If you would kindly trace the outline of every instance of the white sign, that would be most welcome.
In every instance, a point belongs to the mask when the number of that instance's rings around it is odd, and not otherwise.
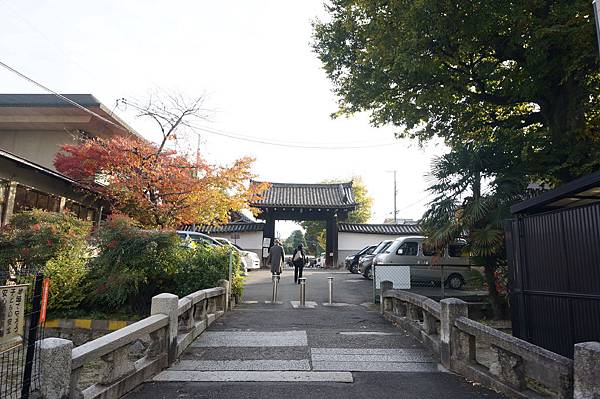
[[[266,248],[270,247],[270,242],[271,238],[267,237],[264,237],[263,240],[263,245],[261,246],[266,247],[268,247]]]
[[[263,248],[263,258],[267,258],[269,254],[269,248]]]
[[[21,344],[24,327],[26,294],[28,285],[0,286],[0,353],[1,353]]]

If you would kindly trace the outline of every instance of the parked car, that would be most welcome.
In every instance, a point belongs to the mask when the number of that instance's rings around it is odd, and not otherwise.
[[[213,238],[224,245],[229,245],[237,250],[241,260],[244,267],[244,271],[247,272],[248,270],[259,269],[260,267],[260,260],[257,254],[251,251],[245,250],[238,245],[232,242],[225,238],[219,237]]]
[[[317,258],[316,261],[316,267],[319,268],[324,268],[325,266],[326,259],[325,254],[323,251]]]
[[[365,278],[372,279],[372,264],[373,260],[377,254],[381,253],[384,251],[392,244],[393,240],[385,240],[380,242],[377,246],[372,252],[371,254],[364,254],[360,256],[359,261],[359,269],[360,273],[362,273]]]
[[[177,235],[185,242],[202,243],[209,245],[218,246],[222,246],[223,244],[216,240],[216,239],[205,234],[191,231],[176,231]]]
[[[371,245],[365,247],[356,253],[350,255],[345,258],[345,265],[346,269],[350,271],[351,273],[356,274],[359,272],[359,260],[362,255],[371,254],[377,247],[377,245]]]
[[[445,286],[454,289],[462,288],[467,277],[467,273],[471,270],[469,257],[464,255],[465,240],[460,240],[446,248],[440,253],[427,247],[424,242],[427,237],[421,236],[413,236],[411,237],[401,237],[397,239],[385,250],[373,260],[373,264],[378,266],[393,265],[409,265],[411,269],[411,281],[439,284],[443,278]]]

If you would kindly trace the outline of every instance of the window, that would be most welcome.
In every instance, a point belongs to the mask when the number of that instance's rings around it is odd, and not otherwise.
[[[402,243],[398,249],[397,254],[404,256],[417,256],[418,254],[418,242],[406,241]]]
[[[443,250],[441,251],[434,247],[427,245],[423,245],[423,255],[426,256],[441,256],[441,255],[443,252]]]
[[[465,244],[460,243],[462,244],[453,244],[449,245],[448,249],[448,253],[449,257],[459,257],[466,256],[465,251]]]

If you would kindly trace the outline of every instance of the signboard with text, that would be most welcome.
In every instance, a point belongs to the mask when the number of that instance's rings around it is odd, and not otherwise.
[[[0,286],[0,353],[1,353],[21,344],[23,335],[25,316],[25,304],[28,285]]]

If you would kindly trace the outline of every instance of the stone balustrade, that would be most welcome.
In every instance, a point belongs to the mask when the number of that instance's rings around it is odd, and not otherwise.
[[[476,382],[514,398],[540,398],[545,397],[578,399],[600,397],[600,343],[590,342],[575,345],[575,357],[574,361],[468,318],[468,303],[451,297],[438,303],[426,297],[405,291],[393,290],[390,282],[383,282],[381,293],[381,311],[385,318],[406,329],[435,353],[439,355],[441,364],[448,369]]]
[[[152,297],[151,316],[75,348],[71,341],[57,338],[49,338],[38,342],[40,362],[41,397],[45,399],[116,398],[121,397],[174,362],[181,353],[215,320],[224,314],[230,306],[229,282],[222,280],[219,287],[198,291],[179,299],[176,295],[165,293]],[[80,380],[84,366],[92,362],[101,363],[97,382],[87,387],[80,389]],[[131,346],[140,342],[147,342],[142,354],[136,360],[131,353]]]

